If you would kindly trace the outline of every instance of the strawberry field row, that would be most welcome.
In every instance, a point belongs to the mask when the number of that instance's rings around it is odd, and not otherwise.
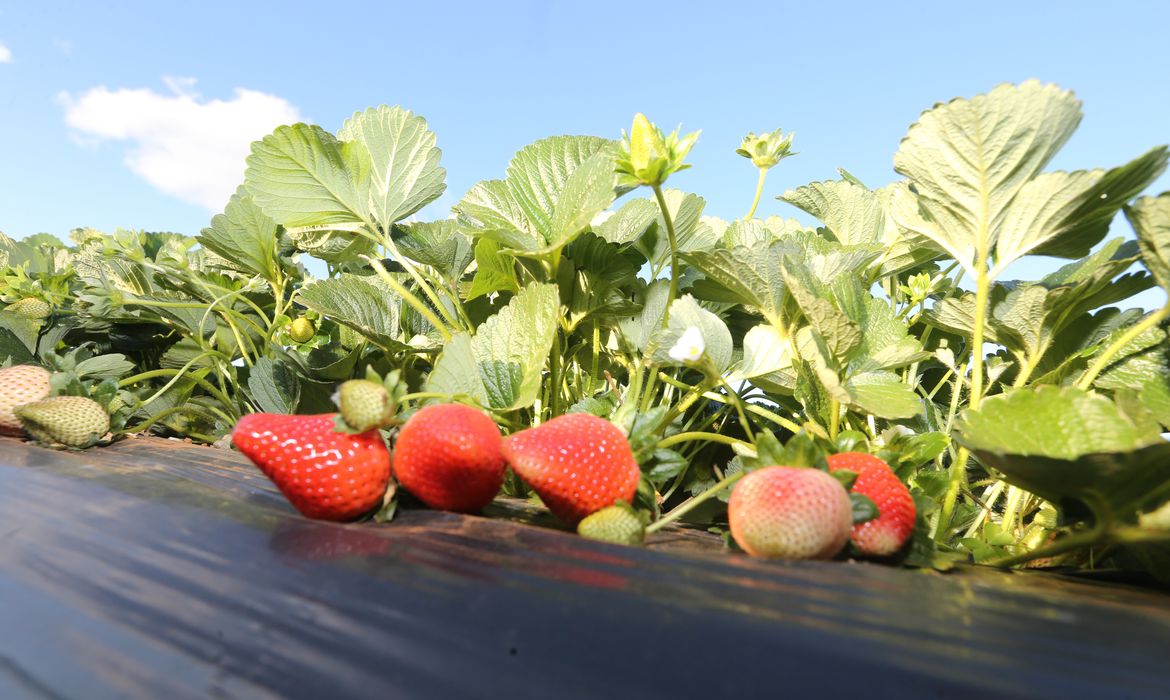
[[[42,233],[18,242],[1,237],[0,384],[0,430],[75,449],[145,433],[236,443],[307,517],[392,519],[399,505],[477,512],[499,493],[537,500],[584,536],[632,544],[674,522],[724,535],[728,546],[766,557],[861,557],[944,570],[957,562],[1125,569],[1170,580],[1170,387],[1165,324],[1170,309],[1123,308],[1126,300],[1153,287],[1170,288],[1170,194],[1142,196],[1168,165],[1165,145],[1108,170],[1045,171],[1081,120],[1081,102],[1057,86],[1029,82],[934,106],[912,124],[893,158],[899,180],[874,190],[850,174],[788,190],[778,198],[807,214],[806,220],[754,217],[770,171],[793,154],[791,133],[748,134],[738,150],[758,172],[749,212],[734,221],[708,215],[702,197],[665,186],[686,164],[699,133],[665,133],[640,113],[620,139],[555,135],[520,149],[500,178],[478,182],[442,220],[417,221],[416,214],[446,189],[436,137],[422,118],[396,106],[356,112],[336,134],[306,123],[280,127],[253,145],[243,184],[201,235],[76,229],[66,241]],[[1027,255],[1070,261],[1037,280],[1010,280],[1008,270]],[[306,271],[306,255],[325,267],[324,277]],[[1123,214],[1137,240],[1115,229]]]

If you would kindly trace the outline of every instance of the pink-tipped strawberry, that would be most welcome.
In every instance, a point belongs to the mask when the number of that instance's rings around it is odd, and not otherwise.
[[[505,478],[505,462],[501,453],[502,439],[498,426],[488,415],[472,407],[460,404],[435,404],[421,408],[403,426],[396,440],[393,463],[395,478],[401,486],[431,508],[461,512],[477,512],[492,501],[502,486]]]
[[[535,427],[515,433],[504,440],[503,454],[517,475],[538,494],[547,507],[562,520],[574,525],[589,515],[620,501],[633,502],[641,474],[626,436],[613,423],[595,416],[579,413],[560,416]]]
[[[852,492],[866,496],[875,503],[879,514],[877,518],[856,524],[852,528],[851,539],[858,552],[863,555],[877,557],[889,556],[899,551],[913,532],[915,524],[916,512],[914,501],[906,486],[901,482],[886,462],[875,456],[866,453],[848,452],[828,456],[827,460],[831,473],[847,469],[858,474],[851,488]]]
[[[39,401],[48,397],[51,391],[50,380],[51,373],[42,367],[31,365],[18,365],[0,369],[0,435],[20,436],[24,434],[20,421],[14,412],[15,407]]]
[[[336,414],[296,415],[257,413],[241,418],[232,434],[235,446],[269,477],[294,507],[306,517],[325,520],[342,521],[355,519],[377,508],[380,504],[389,484],[390,472],[390,455],[378,431],[355,434],[339,433],[334,430]]]
[[[730,530],[737,544],[750,555],[758,557],[792,559],[827,559],[837,554],[848,541],[852,524],[852,508],[849,496],[838,480],[818,469],[770,466],[749,473],[736,484],[729,499],[728,510]]]

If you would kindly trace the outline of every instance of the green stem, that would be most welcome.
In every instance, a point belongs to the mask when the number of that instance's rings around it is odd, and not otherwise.
[[[148,429],[160,420],[171,415],[182,412],[192,413],[210,419],[214,420],[216,416],[189,405],[181,405],[164,410],[150,417],[144,422],[132,428],[128,428],[123,431],[125,433],[142,433]],[[186,435],[192,436],[196,434],[185,431]],[[207,440],[207,442],[214,442],[214,440]]]
[[[830,415],[829,434],[830,440],[835,441],[839,433],[840,419],[840,403],[835,399],[830,399]]]
[[[959,493],[966,474],[966,466],[969,459],[969,453],[966,447],[960,447],[954,461],[950,466],[948,490],[945,495],[939,519],[936,525],[935,536],[936,542],[943,542],[949,535],[951,522]],[[965,364],[957,371],[948,414],[948,419],[945,433],[949,434],[954,419],[956,415],[963,384],[962,379],[965,369]]]
[[[406,394],[399,399],[399,403],[403,404],[411,401],[431,399],[441,399],[447,401],[452,401],[453,395],[441,392],[416,392]]]
[[[562,333],[558,326],[555,334],[550,361],[550,394],[548,404],[551,419],[559,416],[563,366],[562,347]]]
[[[1017,516],[1027,493],[1013,485],[1008,487],[1003,516],[1001,520],[1002,530],[1011,534],[1015,534],[1017,530]]]
[[[653,190],[666,226],[670,251],[671,275],[667,301],[662,320],[662,327],[666,328],[668,324],[671,304],[677,298],[679,277],[678,252],[677,238],[672,220],[660,185],[654,185]]]
[[[591,379],[598,379],[599,371],[600,347],[600,326],[598,320],[593,318],[592,339],[592,346],[590,374]]]
[[[658,427],[659,431],[663,430],[679,416],[683,414],[708,390],[713,386],[708,378],[702,383],[692,387],[670,377],[664,372],[660,372],[659,375],[664,383],[675,388],[687,391],[682,397],[667,413]]]
[[[705,491],[685,501],[658,520],[648,526],[645,531],[647,535],[657,531],[686,514],[710,498],[731,486],[746,474],[741,470],[726,477]]]
[[[398,294],[421,315],[438,330],[444,341],[451,341],[452,334],[442,320],[425,304],[389,274],[379,259],[368,257],[369,261],[379,278]]]
[[[729,398],[736,411],[747,437],[754,442],[755,438],[750,422],[745,414],[744,407],[744,402],[737,392],[724,377],[718,374],[718,381],[726,390]]]
[[[648,380],[645,385],[642,397],[640,403],[640,411],[645,412],[649,410],[651,404],[657,388],[657,375],[653,373],[653,369],[650,369]]]
[[[1106,527],[1102,525],[1096,525],[1090,529],[1061,539],[1047,546],[1017,555],[1008,556],[986,562],[988,565],[1007,568],[1036,559],[1060,555],[1087,546],[1104,543],[1106,536]]]
[[[989,486],[983,497],[984,508],[980,512],[966,532],[963,536],[968,538],[973,537],[978,531],[983,522],[990,517],[994,505],[1007,483],[1001,480],[996,480],[993,484]]]
[[[161,369],[145,372],[120,381],[119,388],[123,387],[149,379],[169,376],[173,377],[164,387],[141,404],[143,406],[148,405],[164,393],[174,385],[194,362],[198,361],[205,355],[200,355],[189,362],[181,369]],[[203,378],[191,377],[192,382],[204,389],[235,413],[235,404],[224,392]]]
[[[692,441],[702,441],[715,442],[733,446],[737,445],[749,448],[753,447],[751,443],[729,436],[716,433],[695,431],[679,433],[663,439],[657,445],[658,448],[667,448],[677,444]]]
[[[745,411],[762,417],[794,433],[800,432],[803,428],[794,422],[778,414],[763,408],[755,404],[746,403],[742,406]],[[726,397],[711,391],[705,391],[700,396],[727,405],[732,405],[730,400]],[[660,372],[659,377],[665,382],[680,388],[689,389],[689,385],[676,380]]]
[[[744,218],[747,219],[752,219],[756,211],[762,195],[767,172],[767,168],[759,168],[759,172],[758,181],[753,202],[747,214]]]
[[[1111,362],[1115,355],[1128,344],[1147,330],[1156,326],[1170,315],[1170,301],[1163,307],[1152,313],[1138,323],[1131,327],[1115,341],[1107,347],[1105,351],[1096,358],[1091,366],[1086,370],[1077,383],[1077,387],[1083,390],[1088,390],[1101,371]]]
[[[974,323],[972,337],[971,360],[971,386],[968,405],[971,409],[978,409],[982,399],[983,385],[983,343],[990,287],[989,275],[986,269],[986,257],[980,256],[977,278]]]

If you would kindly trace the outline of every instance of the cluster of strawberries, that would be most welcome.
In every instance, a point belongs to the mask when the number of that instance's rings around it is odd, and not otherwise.
[[[362,516],[380,505],[392,477],[397,484],[429,507],[463,513],[478,512],[493,500],[503,485],[508,465],[562,520],[574,525],[589,515],[619,501],[632,502],[640,479],[640,470],[623,432],[609,421],[587,414],[568,414],[504,438],[495,422],[486,413],[462,404],[432,404],[419,409],[400,427],[392,457],[377,427],[364,417],[372,412],[351,405],[354,386],[343,386],[340,397],[342,413],[305,416],[254,413],[240,420],[233,434],[233,443],[269,477],[301,513],[312,518],[343,521]],[[352,430],[337,429],[338,418]]]
[[[630,507],[642,475],[625,433],[608,420],[587,414],[567,414],[504,438],[494,420],[483,411],[461,404],[432,404],[419,409],[398,430],[392,455],[378,429],[393,422],[394,409],[379,386],[363,379],[344,384],[339,394],[340,414],[300,416],[259,413],[241,419],[232,435],[235,445],[251,459],[305,517],[345,522],[365,515],[381,506],[392,481],[431,508],[466,513],[479,512],[499,494],[508,467],[535,492],[554,514],[587,537],[629,544],[641,543],[645,530],[644,518]],[[844,453],[829,456],[829,471],[771,465],[745,475],[732,490],[728,511],[731,534],[740,547],[753,556],[794,559],[835,557],[851,539],[857,554],[884,558],[901,550],[915,526],[915,506],[907,489],[883,460],[865,453]],[[839,472],[855,474],[849,490],[867,496],[878,507],[878,517],[855,524],[851,499]]]

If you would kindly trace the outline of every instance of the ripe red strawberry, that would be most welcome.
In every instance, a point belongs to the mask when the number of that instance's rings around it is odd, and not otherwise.
[[[878,508],[879,517],[853,526],[851,538],[859,553],[869,556],[881,557],[893,554],[902,548],[914,529],[916,514],[914,501],[907,488],[898,478],[886,462],[873,455],[855,452],[830,455],[827,459],[830,471],[850,470],[858,474],[850,491],[869,497]]]
[[[378,431],[356,434],[337,433],[334,429],[336,414],[296,415],[257,413],[245,416],[238,423],[232,435],[233,443],[270,478],[295,508],[308,518],[339,521],[354,519],[371,511],[380,505],[389,483],[391,457]]]
[[[837,554],[848,540],[852,523],[852,510],[850,498],[842,485],[827,473],[816,469],[779,466],[770,466],[749,473],[736,484],[729,499],[728,510],[730,530],[737,544],[751,556],[790,559],[827,559]]]
[[[488,415],[472,407],[460,404],[434,404],[421,408],[403,426],[396,440],[393,461],[395,478],[401,486],[431,508],[461,512],[478,512],[495,498],[505,480],[505,462],[501,453],[502,439],[498,426]]]
[[[50,380],[51,374],[47,369],[33,365],[17,365],[0,369],[0,435],[21,436],[24,432],[19,419],[14,412],[15,407],[39,401],[48,397],[51,392]]]
[[[548,421],[537,427],[521,431],[504,439],[503,454],[517,475],[539,495],[547,507],[562,520],[574,525],[587,516],[620,501],[632,502],[640,479],[640,471],[626,436],[613,423],[595,416],[579,413],[563,415]]]

